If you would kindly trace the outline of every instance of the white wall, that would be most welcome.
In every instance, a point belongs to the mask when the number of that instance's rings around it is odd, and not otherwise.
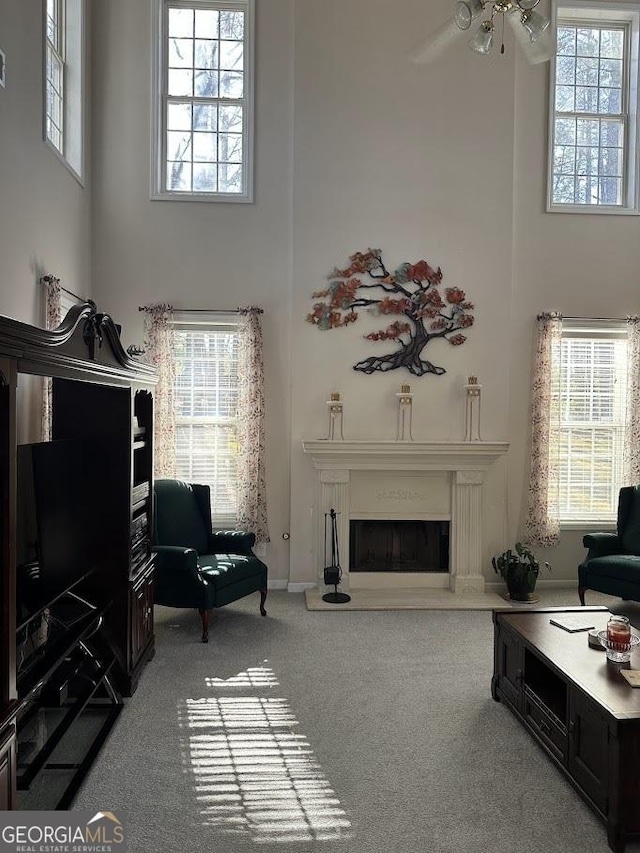
[[[42,325],[42,294],[38,283],[41,275],[51,273],[59,277],[63,286],[84,296],[91,293],[91,196],[89,184],[84,190],[43,141],[42,118],[42,3],[37,0],[4,0],[0,5],[0,48],[6,53],[6,88],[0,88],[0,196],[2,203],[0,214],[0,313],[31,323]]]
[[[513,126],[513,59],[484,62],[458,43],[436,65],[416,66],[406,60],[410,48],[451,13],[449,0],[426,4],[417,0],[324,0],[297,0],[296,13],[293,327],[291,581],[314,581],[313,526],[314,478],[310,461],[302,455],[301,439],[326,436],[328,393],[337,388],[344,395],[344,437],[354,439],[392,439],[395,434],[395,392],[407,381],[414,392],[414,439],[461,440],[464,434],[464,381],[474,372],[483,384],[483,438],[497,440],[508,439],[508,361],[504,342],[510,320]],[[476,306],[476,323],[460,348],[437,340],[422,355],[447,369],[446,375],[417,378],[403,369],[369,376],[352,369],[365,356],[387,353],[394,345],[364,341],[363,334],[387,326],[383,318],[363,315],[353,326],[322,332],[303,320],[313,304],[311,292],[322,288],[330,269],[347,266],[350,253],[381,247],[391,270],[404,261],[426,260],[443,268],[445,285],[459,285]],[[504,540],[504,473],[499,467],[489,478],[485,519],[488,554]]]
[[[640,241],[638,237],[639,220],[636,216],[626,215],[545,213],[549,65],[529,67],[518,55],[516,78],[514,210],[514,261],[510,339],[511,365],[509,435],[511,443],[509,476],[509,529],[512,540],[522,527],[527,499],[528,469],[529,385],[536,313],[557,310],[566,316],[589,317],[619,317],[640,313]],[[577,566],[586,554],[582,544],[583,531],[563,531],[559,547],[552,549],[540,549],[540,557],[552,561],[552,578],[577,579]]]
[[[483,438],[511,441],[508,463],[496,465],[489,476],[486,511],[486,579],[494,580],[488,557],[519,536],[526,498],[529,385],[535,314],[553,308],[571,315],[619,316],[640,311],[637,280],[640,257],[636,218],[544,213],[548,66],[527,66],[507,30],[506,52],[482,58],[467,50],[464,37],[431,66],[409,64],[407,52],[452,13],[449,0],[257,0],[257,180],[254,206],[149,201],[151,5],[147,0],[113,0],[96,4],[94,30],[93,202],[41,142],[40,3],[5,0],[0,9],[0,45],[8,54],[8,88],[0,91],[0,195],[8,201],[0,218],[0,311],[30,321],[37,318],[36,280],[43,270],[54,272],[72,289],[82,289],[92,269],[96,301],[122,323],[125,343],[142,341],[141,303],[167,299],[179,308],[231,308],[247,302],[263,306],[267,373],[269,514],[272,537],[267,556],[272,578],[300,583],[315,579],[312,517],[314,475],[300,441],[327,434],[326,398],[331,390],[341,390],[345,404],[345,435],[349,438],[393,438],[395,429],[395,392],[404,381],[413,385],[415,439],[459,439],[464,433],[464,379],[473,371],[483,384]],[[447,369],[443,376],[412,377],[405,370],[368,376],[351,369],[361,358],[388,350],[361,337],[382,323],[366,315],[350,328],[321,332],[304,321],[331,268],[348,264],[348,255],[371,246],[383,249],[389,267],[423,258],[443,269],[446,285],[459,285],[476,305],[476,322],[462,348],[434,342],[424,354]],[[556,579],[574,579],[583,552],[580,531],[564,535],[561,546],[550,553]],[[291,531],[290,554],[281,534]]]
[[[292,66],[293,0],[270,0],[257,3],[256,183],[254,204],[149,201],[150,138],[151,3],[147,0],[109,0],[95,9],[95,65],[93,99],[96,105],[94,129],[95,146],[94,271],[96,302],[122,324],[125,343],[142,343],[142,319],[137,306],[156,301],[169,301],[178,309],[233,309],[239,305],[254,304],[262,307],[266,366],[268,498],[271,541],[266,551],[271,580],[287,580],[289,561],[288,545],[282,538],[289,525],[290,366],[292,142]]]

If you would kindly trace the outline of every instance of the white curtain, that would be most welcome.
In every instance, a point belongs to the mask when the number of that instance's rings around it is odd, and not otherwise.
[[[627,393],[627,407],[624,444],[623,467],[623,476],[622,485],[635,485],[640,483],[640,318],[637,316],[627,317],[628,327]]]
[[[45,291],[45,329],[50,330],[56,329],[62,321],[61,292],[60,279],[52,275],[45,275],[40,279]],[[52,421],[52,381],[51,377],[45,377],[43,385],[42,428],[42,441],[51,441]]]
[[[559,459],[560,401],[559,397],[561,360],[562,316],[556,313],[538,315],[536,350],[533,365],[530,413],[531,431],[531,456],[527,514],[524,539],[530,545],[553,546],[558,544],[560,532],[559,519]]]
[[[156,367],[158,378],[154,396],[154,475],[159,478],[173,478],[176,474],[176,439],[174,397],[175,364],[174,360],[175,336],[172,322],[173,310],[170,304],[159,303],[146,306],[141,310],[145,311],[145,349],[150,362]]]
[[[263,353],[263,341],[260,317],[262,309],[254,307],[239,308],[240,318],[238,331],[239,337],[238,465],[237,526],[255,533],[258,542],[269,542],[269,536],[267,516],[265,448],[265,407]]]

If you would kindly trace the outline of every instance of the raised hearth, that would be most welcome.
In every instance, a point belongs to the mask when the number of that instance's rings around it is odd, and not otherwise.
[[[508,452],[508,444],[503,442],[400,442],[303,440],[303,451],[311,456],[317,474],[316,513],[316,561],[319,586],[323,586],[325,539],[325,514],[333,507],[338,514],[338,533],[343,574],[341,589],[372,587],[391,582],[395,587],[421,585],[433,587],[445,587],[457,593],[484,592],[485,583],[482,571],[483,542],[482,505],[485,474],[489,466]],[[351,572],[349,565],[350,541],[350,522],[355,519],[450,521],[450,546],[449,571],[417,573]]]

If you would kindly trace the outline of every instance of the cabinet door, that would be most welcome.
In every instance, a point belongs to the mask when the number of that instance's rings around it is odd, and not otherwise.
[[[568,769],[574,779],[602,813],[606,815],[608,799],[609,753],[608,719],[601,709],[580,692],[571,690],[569,700],[569,742]]]
[[[144,579],[133,587],[131,595],[131,666],[134,667],[153,634],[153,575],[148,575]]]
[[[15,808],[15,734],[13,726],[9,726],[0,737],[0,811],[6,811]]]
[[[518,711],[521,711],[522,701],[523,649],[519,641],[502,623],[498,622],[496,626],[494,670],[493,684],[492,686],[494,698],[504,699]]]

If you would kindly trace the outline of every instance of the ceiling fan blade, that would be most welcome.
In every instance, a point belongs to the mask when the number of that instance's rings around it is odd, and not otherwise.
[[[467,31],[460,29],[453,18],[446,22],[430,34],[425,40],[410,53],[409,60],[417,64],[425,64],[433,61],[442,55],[451,44],[465,35]]]
[[[531,42],[529,35],[521,23],[519,12],[513,12],[506,15],[508,22],[514,33],[516,41],[521,47],[528,62],[533,65],[543,63],[550,60],[555,52],[555,40],[551,31],[552,27],[550,26],[539,36],[535,42]]]

